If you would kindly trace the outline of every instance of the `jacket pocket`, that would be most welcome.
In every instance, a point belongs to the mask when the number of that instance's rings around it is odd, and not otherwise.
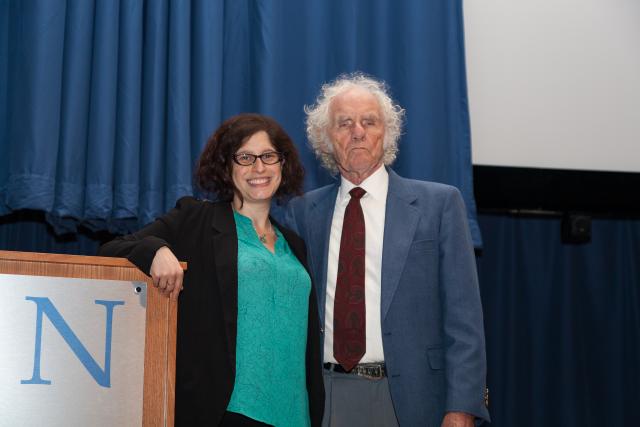
[[[431,252],[435,251],[435,239],[425,239],[423,240],[419,240],[413,241],[410,248],[410,252]]]
[[[441,347],[431,347],[427,349],[427,354],[430,367],[434,370],[440,370],[444,368],[444,349]]]

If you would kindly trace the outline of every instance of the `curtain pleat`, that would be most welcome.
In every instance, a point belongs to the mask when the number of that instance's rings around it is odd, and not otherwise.
[[[191,78],[191,5],[189,1],[177,2],[170,3],[169,21],[167,99],[166,138],[164,168],[165,185],[164,204],[163,210],[167,210],[174,206],[176,200],[183,195],[193,193],[191,182],[184,182],[181,177],[189,177],[192,169],[191,158],[190,134]],[[181,31],[172,29],[186,29]]]
[[[138,217],[138,204],[140,192],[140,170],[143,166],[140,155],[141,127],[141,116],[144,106],[142,100],[142,62],[144,9],[141,2],[128,2],[120,5],[120,31],[118,61],[117,115],[115,141],[113,187],[113,206],[111,217],[113,221],[132,220]]]
[[[119,2],[107,1],[96,1],[93,37],[93,50],[92,54],[88,133],[86,141],[86,167],[84,207],[84,218],[89,220],[109,218],[113,207],[113,189],[114,175],[120,166],[114,163],[117,106],[119,25]]]
[[[70,230],[74,230],[76,219],[84,218],[85,188],[87,169],[87,140],[89,133],[89,114],[91,102],[91,90],[95,5],[91,2],[76,1],[67,3],[65,22],[75,22],[77,25],[65,25],[64,46],[59,53],[63,61],[62,75],[59,84],[63,93],[59,117],[61,122],[59,136],[59,147],[57,153],[52,153],[52,158],[58,163],[55,178],[55,193],[53,205],[50,211],[50,216],[61,228],[67,226]]]

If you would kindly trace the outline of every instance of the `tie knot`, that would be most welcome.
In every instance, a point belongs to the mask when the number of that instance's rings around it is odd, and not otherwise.
[[[362,198],[366,191],[360,187],[355,187],[349,192],[352,198],[358,199]]]

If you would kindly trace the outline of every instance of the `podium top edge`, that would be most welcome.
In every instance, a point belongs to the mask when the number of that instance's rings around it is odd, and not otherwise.
[[[73,264],[88,265],[118,267],[138,268],[128,260],[124,258],[76,255],[48,253],[28,252],[10,251],[0,250],[0,260],[17,261],[31,262],[50,263]],[[181,266],[186,270],[187,266],[187,262],[181,262]]]

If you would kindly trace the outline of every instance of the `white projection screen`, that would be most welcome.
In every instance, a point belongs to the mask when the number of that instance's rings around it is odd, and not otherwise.
[[[474,165],[626,172],[640,172],[640,0],[464,0],[466,57]]]

